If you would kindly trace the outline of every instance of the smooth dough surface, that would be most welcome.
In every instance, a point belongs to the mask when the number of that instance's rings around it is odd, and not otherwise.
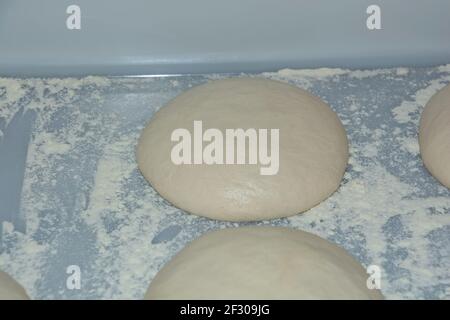
[[[0,300],[30,300],[24,289],[21,285],[17,283],[14,279],[4,272],[0,271]]]
[[[244,227],[225,229],[209,233],[190,243],[168,263],[163,268],[156,276],[150,285],[145,297],[147,299],[383,299],[379,290],[370,290],[365,286],[368,275],[362,266],[343,249],[321,238],[306,232],[282,227]]]
[[[302,89],[281,82],[263,79],[249,78],[234,78],[214,81],[192,88],[175,98],[157,112],[142,132],[137,149],[137,158],[140,170],[153,187],[166,199],[178,207],[191,213],[215,219],[233,221],[260,220],[290,216],[309,209],[327,198],[338,188],[348,161],[348,146],[346,133],[336,113],[321,100]],[[172,163],[170,156],[174,142],[170,140],[173,129],[186,128],[193,134],[193,124],[194,120],[202,120],[204,129],[217,128],[223,132],[227,129],[279,129],[279,172],[275,175],[260,175],[260,165],[176,165]]]
[[[426,167],[433,176],[449,189],[450,187],[450,85],[447,85],[430,99],[425,108],[422,114],[420,122],[419,137],[420,150],[421,156]]]

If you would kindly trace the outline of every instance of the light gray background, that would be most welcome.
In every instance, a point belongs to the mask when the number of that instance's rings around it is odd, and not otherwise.
[[[361,68],[370,67],[438,65],[450,62],[450,0],[342,0],[338,1],[324,0],[226,0],[134,0],[122,1],[100,0],[42,0],[38,1],[16,0],[0,0],[0,76],[56,76],[99,74],[107,75],[203,73],[220,72],[256,72],[277,70],[281,68],[344,67]],[[369,31],[366,27],[366,8],[371,4],[378,4],[382,10],[382,31]],[[66,28],[66,7],[71,4],[78,4],[82,10],[82,30],[71,31]]]

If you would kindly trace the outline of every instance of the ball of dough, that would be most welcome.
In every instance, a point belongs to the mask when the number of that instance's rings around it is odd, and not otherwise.
[[[0,271],[0,300],[30,300],[24,289],[21,285],[17,283],[14,279],[4,272]]]
[[[425,108],[422,114],[420,122],[419,137],[420,152],[424,163],[429,172],[446,187],[450,188],[450,85],[447,85],[430,99]]]
[[[362,266],[343,249],[321,238],[306,232],[280,227],[244,227],[225,229],[209,233],[192,242],[179,253],[156,275],[145,296],[146,299],[383,299],[379,290],[370,290],[365,286],[368,276]]]
[[[236,78],[214,81],[193,88],[180,95],[159,110],[144,129],[137,145],[137,159],[140,170],[153,187],[166,199],[178,207],[191,213],[215,219],[233,221],[245,221],[269,219],[290,216],[309,209],[327,198],[338,188],[348,161],[348,145],[345,131],[337,115],[322,100],[295,86],[272,80],[249,78]],[[277,173],[272,175],[261,175],[262,164],[174,164],[171,159],[171,151],[175,144],[170,138],[174,129],[183,128],[189,130],[193,138],[193,121],[202,121],[203,132],[209,128],[219,129],[225,138],[225,129],[279,129],[279,167]],[[250,144],[247,139],[246,152],[248,160]]]

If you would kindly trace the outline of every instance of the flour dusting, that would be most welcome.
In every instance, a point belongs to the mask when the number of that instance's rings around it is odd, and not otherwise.
[[[388,299],[431,298],[437,299],[450,298],[450,192],[429,175],[422,165],[417,138],[417,129],[421,111],[431,96],[450,81],[450,69],[448,65],[434,68],[399,68],[372,70],[329,69],[285,70],[251,76],[284,81],[308,90],[328,103],[339,115],[347,131],[350,147],[349,164],[339,190],[318,206],[304,213],[289,218],[253,223],[226,223],[189,215],[162,199],[140,174],[135,157],[135,149],[140,132],[155,111],[178,94],[193,86],[231,75],[184,76],[153,78],[118,78],[16,79],[0,78],[0,145],[15,138],[12,133],[18,119],[29,111],[35,115],[29,142],[19,212],[11,213],[22,216],[27,225],[23,233],[14,223],[1,217],[0,268],[8,272],[24,286],[31,297],[39,299],[141,299],[157,271],[177,252],[190,241],[210,230],[243,225],[283,225],[311,232],[342,246],[364,265],[378,265],[382,271],[382,292]],[[65,285],[68,265],[78,265],[82,272],[82,290],[68,290]]]

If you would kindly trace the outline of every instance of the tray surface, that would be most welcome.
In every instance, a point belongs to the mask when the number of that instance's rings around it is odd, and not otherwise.
[[[431,68],[401,68],[370,70],[321,69],[311,70],[281,70],[277,72],[252,75],[285,81],[306,89],[325,100],[339,115],[348,133],[351,154],[349,165],[339,190],[328,199],[313,209],[293,217],[257,223],[230,223],[214,221],[187,214],[163,200],[148,184],[137,169],[134,150],[141,130],[154,112],[172,98],[190,87],[214,79],[238,75],[207,75],[143,78],[104,78],[22,79],[0,78],[0,211],[1,241],[0,268],[8,272],[23,284],[32,298],[47,299],[55,298],[140,299],[157,271],[185,244],[209,230],[250,224],[281,225],[304,230],[328,239],[346,249],[365,266],[374,264],[382,268],[382,292],[388,298],[450,298],[450,191],[439,184],[424,168],[420,158],[417,138],[418,122],[422,108],[431,96],[450,81],[450,65]],[[66,288],[67,268],[72,264],[81,268],[81,290],[70,290]]]

